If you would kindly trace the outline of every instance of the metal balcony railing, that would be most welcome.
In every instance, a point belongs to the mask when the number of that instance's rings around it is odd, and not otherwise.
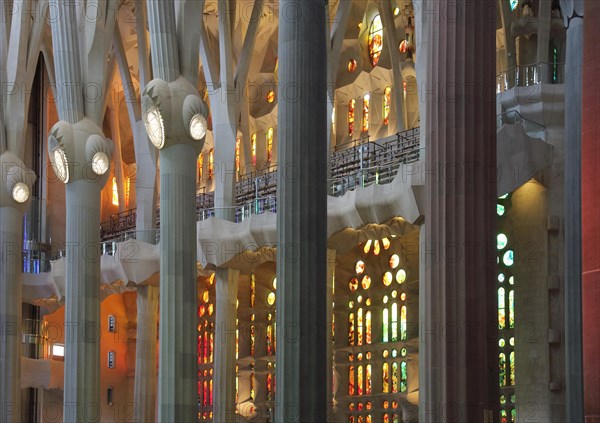
[[[534,64],[514,67],[498,74],[496,78],[496,92],[500,93],[516,87],[525,87],[543,83],[548,84],[564,84],[564,63],[538,63]]]

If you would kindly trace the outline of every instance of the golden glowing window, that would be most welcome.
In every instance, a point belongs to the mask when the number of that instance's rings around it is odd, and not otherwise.
[[[130,201],[130,195],[131,181],[130,177],[127,177],[125,180],[125,197],[126,207],[129,207]]]
[[[383,276],[383,283],[385,286],[389,286],[392,282],[392,277],[393,279],[392,273],[388,271],[389,272],[385,272]]]
[[[348,112],[348,133],[349,135],[353,135],[354,131],[355,109],[356,101],[355,99],[351,99],[349,103]]]
[[[267,99],[268,103],[273,103],[275,100],[275,94],[274,90],[270,90],[267,95]]]
[[[208,173],[209,178],[212,178],[214,175],[214,148],[212,149],[210,149],[209,154]]]
[[[235,161],[236,171],[239,175],[240,169],[240,157],[241,139],[237,137],[236,141],[235,156]]]
[[[369,31],[368,44],[370,60],[373,67],[377,65],[381,55],[383,48],[383,27],[380,15],[376,15],[373,19]]]
[[[256,156],[257,150],[257,137],[256,133],[252,135],[251,139],[251,143],[252,161],[253,165],[256,166],[257,160],[257,154]]]
[[[357,61],[354,59],[350,59],[347,66],[348,72],[352,73],[356,71],[357,67]]]
[[[396,281],[400,284],[404,283],[406,279],[406,272],[404,269],[400,269],[396,274]]]
[[[198,162],[198,176],[199,180],[201,180],[203,175],[203,162],[204,162],[203,158],[203,154],[201,153],[198,157],[197,164]]]
[[[365,244],[363,250],[365,254],[369,253],[372,244],[372,240],[368,240]]]
[[[273,142],[274,132],[273,128],[269,128],[267,132],[267,161],[270,162],[272,161],[272,156]]]
[[[384,126],[389,124],[389,120],[391,105],[391,96],[392,92],[391,87],[390,88],[389,86],[385,88],[384,93],[383,115],[383,122]]]
[[[399,256],[397,254],[393,254],[390,258],[389,264],[391,269],[393,269],[397,268],[400,262]]]
[[[363,99],[363,105],[362,126],[362,132],[368,132],[369,128],[369,118],[370,98],[370,94],[365,94],[364,98]]]
[[[359,262],[358,260],[355,267],[355,271],[357,274],[361,274],[363,273],[365,269],[365,265],[364,262],[359,260]]]
[[[349,284],[349,288],[351,292],[355,292],[358,288],[359,282],[358,284],[358,279],[354,278],[350,280]]]
[[[369,288],[371,284],[371,280],[370,276],[366,275],[362,278],[361,284],[362,288],[366,290],[367,289]]]
[[[270,292],[267,297],[267,301],[268,305],[272,306],[275,303],[276,297],[274,292]]]
[[[118,206],[119,204],[118,186],[117,185],[116,177],[113,177],[112,182],[112,204]]]

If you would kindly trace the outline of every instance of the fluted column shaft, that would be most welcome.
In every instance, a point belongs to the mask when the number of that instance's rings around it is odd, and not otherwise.
[[[179,77],[179,58],[174,5],[172,0],[147,0],[148,25],[150,32],[150,42],[152,54],[152,66],[154,77],[159,78],[167,82],[171,82]]]
[[[155,416],[157,388],[156,360],[157,346],[157,334],[159,291],[158,287],[146,285],[137,287],[137,325],[135,378],[134,383],[135,421],[139,423],[152,422],[156,420]]]
[[[567,420],[574,422],[583,421],[582,306],[582,281],[581,272],[582,266],[581,245],[582,241],[581,194],[581,163],[582,91],[583,39],[584,25],[582,17],[583,2],[576,0],[561,0],[563,15],[567,21],[567,39],[565,73],[565,154],[564,158],[565,208],[564,234],[565,268],[565,364],[566,404]],[[576,5],[581,4],[581,9]]]
[[[161,217],[160,234],[160,295],[159,411],[158,420],[162,422],[195,422],[197,418],[197,358],[196,343],[197,335],[196,241],[195,195],[196,183],[196,163],[197,151],[189,144],[175,144],[160,151],[160,185],[161,189],[160,202]]]
[[[77,180],[66,185],[66,261],[65,268],[66,282],[65,305],[65,370],[64,393],[64,422],[93,422],[100,421],[100,335],[100,259],[101,253],[99,248],[100,236],[99,224],[100,218],[100,183],[84,180]]]
[[[55,101],[60,118],[70,123],[76,123],[84,117],[84,108],[82,90],[82,82],[79,45],[79,38],[77,32],[77,23],[75,7],[75,3],[71,3],[57,0],[50,0],[52,13],[58,13],[51,22],[53,50],[54,54],[56,89],[57,97]]]
[[[0,211],[0,340],[0,421],[8,423],[21,423],[21,390],[20,383],[21,361],[21,323],[22,319],[21,266],[22,229],[23,213],[16,208],[2,205]]]
[[[584,407],[586,423],[600,423],[600,361],[597,356],[600,349],[600,257],[598,250],[600,239],[600,168],[598,164],[600,157],[600,123],[598,119],[598,111],[600,111],[600,97],[598,93],[600,89],[600,57],[597,44],[600,37],[600,3],[594,0],[586,0],[585,7],[583,74],[582,82],[585,89],[583,93],[582,128],[582,242],[583,340],[583,376],[585,400]]]
[[[236,306],[237,302],[239,271],[234,269],[216,269],[216,299],[215,336],[214,374],[213,393],[213,403],[214,423],[227,423],[235,421],[236,403],[236,392],[235,387],[236,383],[236,323],[237,311]]]
[[[278,126],[280,143],[278,150],[278,222],[277,273],[278,281],[276,399],[275,422],[325,422],[327,417],[327,362],[324,358],[327,352],[326,279],[326,179],[327,145],[326,86],[327,78],[325,20],[325,2],[317,0],[281,0],[279,14],[279,101]]]
[[[495,96],[494,85],[495,63],[495,2],[491,0],[457,0],[444,2],[431,0],[423,3],[423,42],[433,47],[427,60],[425,80],[427,125],[423,128],[427,139],[426,162],[427,174],[426,191],[425,276],[420,297],[425,298],[421,324],[420,349],[420,364],[422,368],[420,383],[420,422],[481,422],[497,416],[498,389],[497,364],[497,332],[495,292],[495,203],[496,195]]]
[[[156,243],[156,210],[156,159],[154,147],[150,143],[143,123],[140,119],[133,128],[136,160],[136,216],[136,239],[152,244]]]

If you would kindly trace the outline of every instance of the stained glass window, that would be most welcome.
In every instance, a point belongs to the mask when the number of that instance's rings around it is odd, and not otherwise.
[[[252,162],[255,167],[257,163],[257,135],[258,134],[254,133],[251,138],[251,142]]]
[[[367,344],[371,344],[372,338],[372,330],[371,315],[371,311],[367,311],[365,315],[365,343]]]
[[[274,137],[274,131],[272,127],[268,129],[267,134],[267,161],[270,162],[272,161],[273,139]]]
[[[406,306],[402,306],[401,309],[401,322],[400,326],[401,338],[403,341],[407,340],[407,310]]]
[[[131,182],[131,178],[129,177],[128,176],[125,180],[125,199],[126,207],[129,207],[130,203],[130,194]]]
[[[501,387],[507,385],[506,363],[506,357],[505,353],[500,353],[499,356],[499,383]]]
[[[498,290],[498,321],[499,329],[503,330],[506,326],[505,311],[505,290],[502,286]]]
[[[357,311],[357,345],[363,345],[363,310],[364,309],[360,308]]]
[[[348,72],[351,73],[355,72],[357,68],[357,61],[354,59],[350,59],[348,63],[347,68]]]
[[[369,31],[368,42],[369,54],[371,63],[374,68],[377,65],[381,55],[383,48],[383,27],[380,15],[376,15],[373,19]]]
[[[397,303],[394,302],[391,306],[391,341],[393,342],[398,341],[398,307]]]
[[[365,94],[363,98],[363,102],[362,127],[362,132],[368,132],[369,128],[369,120],[370,98],[370,94]],[[378,240],[374,242],[378,243]]]
[[[392,393],[398,393],[398,378],[399,374],[398,367],[398,363],[393,361],[392,366]]]
[[[383,363],[382,368],[382,392],[385,393],[389,393],[389,364],[387,363]]]
[[[112,204],[118,207],[119,203],[118,187],[117,184],[116,177],[113,177],[112,180]]]
[[[200,155],[199,154],[197,162],[198,168],[198,179],[201,180],[203,176],[203,155],[201,152]]]
[[[356,100],[352,98],[349,102],[348,111],[348,135],[353,135],[354,131],[355,112],[355,108]]]
[[[406,392],[407,390],[407,363],[406,361],[402,361],[400,365],[401,374],[400,379],[400,388],[401,392]]]
[[[357,384],[356,389],[357,387],[357,395],[363,395],[363,367],[364,366],[361,365],[357,366]]]
[[[384,126],[389,124],[389,120],[391,105],[391,96],[392,92],[391,87],[387,86],[384,90],[383,109],[383,122]]]
[[[389,338],[388,334],[389,332],[389,313],[388,308],[384,308],[382,314],[383,325],[382,336],[382,341],[384,342],[388,342]]]
[[[354,313],[350,313],[349,315],[348,322],[348,340],[350,346],[354,345],[355,331],[355,318]]]
[[[209,152],[208,175],[210,179],[211,178],[214,176],[214,148],[211,148]]]
[[[241,138],[237,138],[236,141],[235,155],[235,159],[236,173],[239,174],[240,172],[240,156],[241,142]]]
[[[371,371],[372,367],[371,364],[367,364],[365,368],[365,394],[368,395],[372,394],[372,390]]]

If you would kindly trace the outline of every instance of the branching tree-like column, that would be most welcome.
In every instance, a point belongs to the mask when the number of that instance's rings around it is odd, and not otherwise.
[[[277,317],[276,422],[324,422],[327,418],[327,378],[332,377],[327,372],[327,323],[326,242],[327,209],[326,194],[327,133],[327,78],[325,20],[326,2],[321,0],[281,0],[279,12],[279,100],[278,125],[279,133],[278,162],[278,207],[277,216],[278,236],[277,259],[278,303]]]
[[[21,365],[21,350],[22,296],[21,292],[22,262],[21,257],[22,241],[23,216],[29,204],[31,188],[36,178],[34,173],[26,168],[22,161],[8,150],[0,155],[0,344],[0,411],[0,421],[10,423],[21,423],[20,381]],[[0,99],[0,117],[4,118],[2,107],[2,101]],[[0,134],[0,142],[4,142],[4,137]],[[0,133],[5,130],[0,123]]]
[[[561,0],[562,13],[567,31],[567,39],[565,73],[565,108],[564,181],[565,207],[564,236],[565,272],[565,359],[566,413],[568,421],[577,422],[584,420],[583,409],[582,297],[582,261],[581,168],[582,90],[583,44],[584,23],[583,18],[584,0]]]
[[[187,79],[180,75],[180,66],[174,4],[172,0],[148,0],[147,4],[154,79],[147,84],[142,95],[142,117],[151,142],[159,149],[160,161],[160,209],[161,213],[160,238],[160,315],[159,345],[158,422],[192,422],[197,420],[197,349],[196,228],[196,160],[204,142],[207,127],[208,109],[197,93],[196,87]]]
[[[53,9],[59,11],[61,19],[55,19],[51,22],[57,90],[57,108],[60,121],[51,128],[48,138],[48,150],[51,163],[57,178],[66,184],[66,248],[65,345],[64,422],[95,422],[101,420],[100,389],[100,237],[100,193],[108,178],[114,143],[105,138],[100,127],[104,114],[104,101],[108,79],[105,66],[110,48],[107,34],[112,35],[117,1],[112,0],[102,3],[98,12],[106,19],[78,22],[75,3],[52,0]],[[83,87],[87,83],[93,83],[103,88],[99,98],[83,98]],[[80,44],[85,50],[80,54]],[[80,43],[82,36],[86,42]]]
[[[426,157],[426,192],[425,245],[422,258],[425,262],[425,277],[419,297],[424,298],[420,326],[420,422],[479,422],[496,420],[498,395],[495,284],[495,205],[496,193],[495,172],[496,156],[495,133],[495,38],[496,6],[493,0],[461,0],[445,1],[429,0],[423,2],[417,16],[417,25],[422,25],[422,42],[429,46],[426,62],[425,87],[426,124],[422,129],[427,140]]]

